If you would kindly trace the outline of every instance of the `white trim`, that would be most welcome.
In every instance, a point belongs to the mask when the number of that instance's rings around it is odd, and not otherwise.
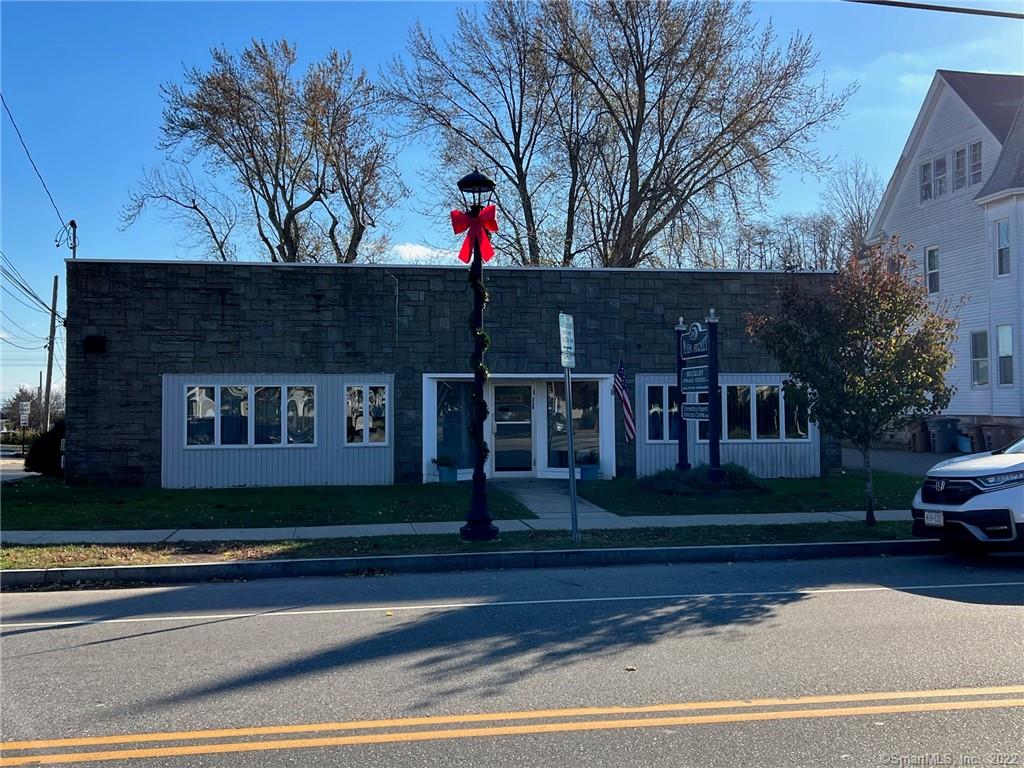
[[[925,285],[928,295],[935,295],[941,293],[942,283],[940,271],[941,257],[939,246],[933,245],[924,248],[924,266]],[[935,253],[936,268],[932,270],[929,263],[929,256],[931,252]],[[936,276],[937,288],[933,291],[931,287],[930,277],[933,272]]]
[[[984,205],[995,202],[1005,197],[1012,197],[1024,195],[1024,187],[1014,187],[995,192],[983,197],[976,197],[974,200],[977,205]]]

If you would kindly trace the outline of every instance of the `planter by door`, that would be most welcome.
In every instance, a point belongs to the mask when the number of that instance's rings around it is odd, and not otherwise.
[[[458,478],[458,472],[457,468],[448,466],[438,466],[439,481],[442,483],[456,483]]]

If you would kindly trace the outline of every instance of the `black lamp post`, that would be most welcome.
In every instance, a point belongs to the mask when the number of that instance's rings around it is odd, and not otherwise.
[[[477,228],[477,237],[470,232],[472,243],[472,258],[468,278],[474,294],[472,314],[469,319],[473,340],[473,353],[471,359],[473,374],[473,409],[470,433],[474,448],[474,461],[471,503],[466,523],[460,530],[462,539],[470,541],[484,541],[496,538],[499,531],[493,523],[487,507],[485,465],[489,452],[484,436],[484,424],[488,414],[488,409],[484,395],[484,387],[488,377],[488,371],[484,363],[484,354],[489,345],[489,338],[483,328],[483,310],[488,300],[483,281],[483,259],[481,241],[487,235]],[[457,181],[465,206],[465,213],[477,222],[495,187],[494,181],[476,170]]]

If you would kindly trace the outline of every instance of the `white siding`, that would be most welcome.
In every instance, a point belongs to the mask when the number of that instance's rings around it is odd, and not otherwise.
[[[394,377],[389,375],[255,374],[170,374],[163,376],[162,439],[161,464],[162,486],[168,488],[197,488],[259,486],[375,485],[392,483],[394,475]],[[189,385],[247,385],[313,385],[316,389],[315,412],[316,446],[185,447],[185,393]],[[388,442],[383,445],[345,445],[344,387],[351,384],[383,384],[388,386],[387,411]]]
[[[908,162],[888,210],[876,225],[886,236],[899,235],[902,242],[914,244],[914,256],[923,278],[925,248],[938,247],[940,290],[935,301],[964,302],[957,315],[960,330],[953,346],[955,361],[946,381],[956,389],[947,413],[959,416],[1024,416],[1024,386],[1018,374],[1012,387],[998,386],[995,355],[995,325],[1013,322],[1015,351],[1021,351],[1021,298],[1024,293],[1024,264],[1021,257],[1022,224],[1020,200],[986,207],[973,201],[989,176],[1002,149],[998,141],[952,89],[943,82],[914,146],[908,146]],[[953,192],[955,150],[980,140],[982,144],[982,182]],[[942,155],[948,157],[948,190],[945,195],[924,202],[920,201],[919,165]],[[996,278],[991,223],[1003,217],[1011,217],[1011,254],[1013,274],[1008,278]],[[972,387],[970,333],[983,330],[989,333],[990,361],[990,385]],[[1015,354],[1016,375],[1024,369]]]
[[[804,441],[790,440],[751,440],[737,441],[721,440],[720,455],[722,463],[737,463],[761,478],[796,477],[812,477],[820,475],[820,440],[818,428],[813,423],[809,425],[809,439]],[[636,465],[637,476],[641,477],[674,467],[677,461],[678,451],[676,442],[648,442],[647,389],[649,385],[674,385],[676,380],[672,374],[637,374],[636,379],[636,408],[637,430]],[[720,374],[720,384],[723,388],[730,385],[781,385],[787,377],[783,374]],[[689,461],[693,466],[709,463],[707,442],[697,442],[697,422],[687,422],[687,441]]]

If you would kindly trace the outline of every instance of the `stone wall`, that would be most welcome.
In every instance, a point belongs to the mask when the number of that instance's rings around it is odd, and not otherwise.
[[[67,372],[67,475],[69,482],[160,485],[161,373],[394,373],[396,478],[408,481],[420,478],[422,373],[469,371],[471,294],[464,269],[456,267],[120,262],[68,261]],[[485,273],[490,299],[484,320],[493,342],[486,361],[494,373],[559,373],[558,312],[575,315],[577,373],[613,373],[621,354],[631,384],[635,373],[674,371],[674,326],[681,314],[688,323],[702,318],[710,306],[719,313],[722,372],[777,372],[775,360],[743,332],[744,314],[769,308],[780,293],[799,283],[812,290],[822,285],[827,275],[723,272],[531,269],[486,268]],[[635,457],[617,416],[617,472],[632,474]],[[107,351],[86,351],[86,336],[104,337]]]

